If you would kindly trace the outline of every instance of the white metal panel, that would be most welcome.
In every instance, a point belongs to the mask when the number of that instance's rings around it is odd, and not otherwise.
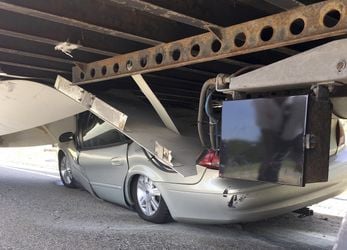
[[[13,133],[0,136],[0,147],[24,147],[44,145],[53,144],[58,143],[58,139],[60,135],[66,132],[76,132],[76,119],[74,115],[70,117],[41,126]]]
[[[347,39],[342,39],[325,44],[299,54],[250,72],[230,79],[229,89],[225,90],[225,92],[236,91],[242,91],[246,92],[271,90],[280,89],[286,89],[311,86],[312,84],[334,82],[334,81],[346,84],[347,82]]]
[[[53,88],[33,81],[23,80],[4,80],[0,82],[0,136],[25,130],[44,125],[76,114],[84,111],[86,109],[81,106]]]
[[[179,132],[171,118],[167,112],[164,107],[156,96],[142,76],[143,75],[139,74],[137,75],[133,75],[132,77],[133,79],[152,105],[155,110],[162,120],[166,127],[170,129],[176,133],[179,134]]]

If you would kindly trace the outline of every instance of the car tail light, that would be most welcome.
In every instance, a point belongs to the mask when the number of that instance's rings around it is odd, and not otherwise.
[[[337,146],[339,147],[345,144],[345,135],[343,126],[339,120],[336,127],[336,136]]]
[[[220,161],[219,152],[211,149],[208,150],[203,152],[203,154],[199,157],[198,164],[207,168],[213,169],[217,169],[218,170],[220,166]]]

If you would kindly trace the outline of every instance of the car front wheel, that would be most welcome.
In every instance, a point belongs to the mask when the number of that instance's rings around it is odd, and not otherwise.
[[[167,206],[160,192],[151,179],[146,176],[141,175],[136,177],[132,184],[132,193],[133,199],[135,203],[135,208],[140,217],[144,219],[151,222],[160,224],[162,223],[166,223],[172,220]]]
[[[71,188],[76,188],[76,182],[73,177],[71,167],[69,162],[65,154],[63,155],[62,155],[60,160],[59,163],[59,171],[61,179],[61,180],[66,187]]]

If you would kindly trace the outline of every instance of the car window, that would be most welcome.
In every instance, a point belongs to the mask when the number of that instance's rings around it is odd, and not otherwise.
[[[89,112],[84,112],[86,113],[81,114],[79,118],[80,138],[81,147],[85,149],[88,148],[93,148],[102,147],[114,144],[118,144],[124,141],[122,134],[117,131],[113,126],[106,122],[102,120],[93,114]]]

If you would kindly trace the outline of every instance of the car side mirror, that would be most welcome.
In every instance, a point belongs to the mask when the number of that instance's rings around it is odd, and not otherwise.
[[[66,142],[70,141],[74,139],[74,133],[72,132],[66,132],[59,136],[59,141],[62,142]]]

